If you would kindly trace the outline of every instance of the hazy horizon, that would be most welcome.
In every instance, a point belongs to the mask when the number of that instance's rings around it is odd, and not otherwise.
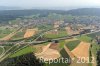
[[[98,0],[73,0],[75,1],[71,0],[27,0],[29,1],[25,0],[19,0],[21,1],[17,0],[0,0],[0,6],[11,7],[17,7],[24,8],[28,9],[26,8],[31,9],[36,9],[34,8],[39,9],[69,9],[67,10],[71,9],[84,8],[100,8],[100,1]]]

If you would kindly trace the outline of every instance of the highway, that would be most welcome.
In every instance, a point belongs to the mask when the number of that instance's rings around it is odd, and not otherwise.
[[[69,39],[80,35],[73,35],[62,37],[54,39],[51,39],[43,41],[37,41],[37,39],[45,34],[45,32],[41,34],[33,41],[31,42],[24,42],[26,41],[22,42],[24,41],[12,42],[0,42],[1,47],[2,46],[7,45],[20,44],[21,45],[30,44],[34,44],[35,45],[44,43],[49,42],[51,42],[55,40],[62,40]],[[89,33],[83,34],[82,35],[92,34],[95,33],[100,32],[100,30],[97,31]]]
[[[3,53],[1,57],[0,55],[0,63],[2,61],[12,54],[30,45],[34,45],[41,44],[48,42],[51,42],[57,40],[63,40],[75,37],[79,35],[78,33],[78,35],[74,35],[62,37],[54,39],[52,39],[48,40],[48,39],[44,41],[37,41],[37,39],[45,34],[45,32],[47,32],[53,29],[48,29],[50,30],[46,30],[38,34],[36,34],[38,35],[33,37],[36,39],[30,42],[25,42],[24,40],[16,42],[3,41],[1,42],[0,43],[1,46],[12,45],[12,47],[8,50]],[[95,33],[100,31],[100,30],[97,31],[89,33],[85,33],[87,34],[90,34]],[[81,34],[84,35],[86,34]]]

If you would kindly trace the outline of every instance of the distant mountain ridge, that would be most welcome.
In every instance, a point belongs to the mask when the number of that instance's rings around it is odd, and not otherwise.
[[[88,16],[100,16],[100,8],[79,8],[79,9],[72,9],[72,10],[67,10],[65,9],[65,10],[56,10],[56,9],[54,9],[53,10],[52,9],[50,10],[50,9],[24,9],[24,8],[20,8],[20,7],[7,7],[7,6],[0,6],[0,11],[1,13],[5,13],[6,12],[7,13],[7,11],[4,11],[4,10],[10,10],[10,11],[8,11],[8,14],[10,12],[11,13],[12,12],[13,13],[14,12],[15,13],[16,12],[18,14],[18,13],[24,13],[25,12],[27,15],[29,11],[30,13],[36,12],[37,13],[39,12],[40,13],[40,12],[43,12],[43,13],[46,12],[46,13],[50,13],[51,12],[51,13],[54,12],[54,13],[59,13],[59,14],[70,14],[75,16],[88,15]],[[2,9],[4,12],[2,12]],[[64,8],[63,9],[64,9]]]
[[[50,14],[50,13],[57,13],[57,14],[62,14],[62,15],[69,15],[69,14],[74,16],[99,16],[100,17],[100,8],[80,8],[80,9],[72,9],[72,10],[68,10],[67,12],[66,10],[47,10],[47,9],[18,9],[13,7],[12,8],[7,8],[5,7],[5,10],[0,10],[0,22],[6,22],[10,20],[13,20],[17,18],[19,18],[24,16],[36,15],[36,14],[40,14],[39,17],[45,17],[48,16],[48,14]],[[6,9],[9,9],[9,10],[6,10]],[[2,9],[1,7],[0,9]],[[10,9],[12,9],[10,10]],[[13,10],[12,10],[13,9]]]
[[[69,10],[68,9],[67,14],[70,14],[76,16],[86,15],[91,16],[100,16],[100,8],[79,8],[81,9],[77,9]]]

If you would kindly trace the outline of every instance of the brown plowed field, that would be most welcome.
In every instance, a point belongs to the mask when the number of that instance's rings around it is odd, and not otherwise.
[[[58,51],[56,50],[57,49],[53,47],[53,50],[50,46],[53,44],[51,43],[50,42],[47,46],[43,46],[42,51],[41,53],[35,53],[35,54],[37,58],[42,58],[46,61],[48,61],[52,59],[56,59],[60,57],[60,55]]]
[[[37,58],[42,58],[46,61],[48,61],[52,59],[56,59],[60,57],[60,55],[58,51],[53,49],[48,48],[45,52],[39,55],[37,55]]]
[[[28,38],[31,37],[36,34],[37,30],[38,29],[27,29],[25,35],[24,33],[24,38]]]
[[[83,58],[89,58],[89,51],[90,43],[82,42],[75,48],[75,49],[71,51],[78,59],[79,57],[81,58],[85,57]],[[88,60],[86,59],[85,59],[86,61]]]

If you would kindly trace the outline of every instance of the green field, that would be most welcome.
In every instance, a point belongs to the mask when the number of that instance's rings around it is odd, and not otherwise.
[[[91,49],[93,54],[96,56],[96,53],[99,49],[100,51],[100,46],[95,42],[97,41],[94,41],[90,44],[92,44],[92,48]],[[96,36],[100,36],[100,32],[96,32],[96,33],[86,35],[92,38],[93,39],[95,39]]]
[[[4,49],[7,50],[12,47],[10,46],[4,46]]]
[[[14,39],[13,40],[24,38],[24,36],[25,32],[19,32],[10,39]]]
[[[60,52],[61,56],[64,58],[70,58],[68,54],[67,53],[63,47]]]
[[[94,57],[97,58],[97,51],[100,50],[100,45],[98,45],[96,41],[92,41],[91,44],[91,48],[90,49]],[[89,34],[86,36],[93,38],[91,39],[95,39],[96,36],[100,36],[100,32],[95,32],[97,33]],[[89,65],[92,66],[92,64]]]
[[[91,49],[93,54],[96,56],[96,53],[99,49],[100,51],[100,45],[99,45],[95,42],[93,43],[92,44],[92,48]]]
[[[3,50],[0,46],[0,55],[3,51]]]
[[[69,49],[71,51],[80,44],[81,41],[79,40],[73,40],[75,41],[71,41],[66,44],[66,45]]]
[[[88,35],[80,35],[82,36],[77,36],[78,39],[85,42],[91,42],[91,39],[93,38],[86,36]]]
[[[30,47],[32,46],[27,46],[29,47],[25,47],[24,49],[18,51],[10,56],[10,58],[20,56],[24,54],[27,54],[35,51],[35,48]]]
[[[56,38],[63,37],[68,35],[66,31],[59,31],[58,34],[45,34],[44,37],[47,38],[51,39]]]
[[[0,38],[2,38],[8,35],[14,31],[15,30],[6,29],[2,30],[4,29],[0,29]]]
[[[45,30],[53,28],[53,25],[49,24],[40,24],[36,26],[37,28],[41,30],[45,29]]]
[[[97,51],[99,51],[100,49],[100,45],[99,45],[95,42],[93,41],[91,44],[91,49],[90,47],[91,53],[95,59],[96,61],[97,55]],[[89,65],[92,66],[92,63]],[[90,59],[91,59],[91,58],[90,57]]]
[[[31,46],[26,47],[18,51],[10,56],[10,58],[11,58],[23,55],[23,54],[27,54],[32,52],[36,52],[37,51],[35,47],[32,47],[35,45],[31,45]],[[48,43],[43,43],[43,45],[47,45],[49,43],[47,42]]]
[[[96,32],[96,33],[86,35],[89,37],[94,38],[97,36],[100,36],[100,32]]]
[[[59,48],[62,49],[66,43],[65,40],[61,40],[60,42],[59,40]]]

